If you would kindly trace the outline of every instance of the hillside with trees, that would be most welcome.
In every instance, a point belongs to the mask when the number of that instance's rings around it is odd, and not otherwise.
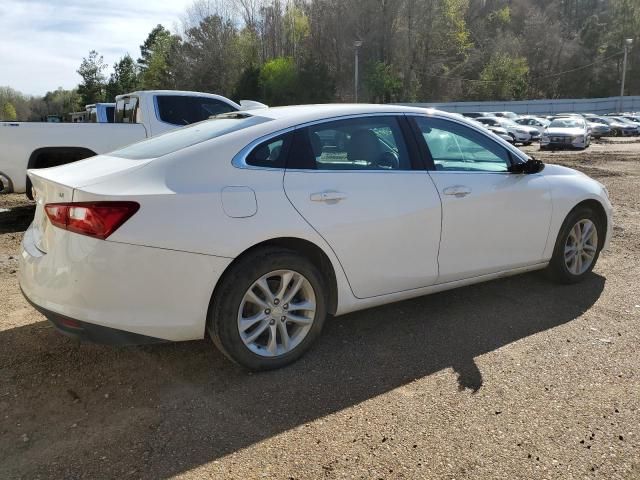
[[[626,94],[640,94],[640,1],[632,0],[354,0],[346,2],[339,0],[197,0],[185,13],[179,31],[173,32],[159,24],[149,34],[136,61],[128,53],[113,65],[110,75],[99,52],[91,51],[77,69],[82,80],[76,92],[50,92],[46,108],[38,101],[38,115],[66,95],[69,106],[113,99],[115,95],[138,89],[175,89],[214,92],[237,99],[242,98],[259,100],[272,105],[354,100],[354,41],[363,42],[359,50],[359,101],[385,102],[488,100],[614,96],[619,94],[624,38],[634,38],[635,47],[630,50]],[[19,118],[26,118],[17,103],[0,94],[0,106],[12,102]]]

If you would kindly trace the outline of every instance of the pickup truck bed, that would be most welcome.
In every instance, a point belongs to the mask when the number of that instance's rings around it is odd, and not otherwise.
[[[1,122],[0,127],[0,181],[9,183],[3,190],[18,192],[27,192],[26,170],[33,167],[44,168],[68,162],[69,158],[77,160],[108,152],[125,145],[148,138],[144,124],[84,123],[42,123],[20,122]],[[64,162],[59,161],[60,156],[65,158]],[[71,137],[74,142],[68,142]]]

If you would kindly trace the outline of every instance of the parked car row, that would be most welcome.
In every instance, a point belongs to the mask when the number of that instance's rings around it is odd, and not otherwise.
[[[540,142],[541,149],[570,148],[584,149],[589,146],[592,138],[600,138],[604,136],[640,136],[640,113],[631,113],[599,115],[587,113],[564,113],[545,116],[527,115],[519,115],[513,112],[503,111],[495,112],[465,112],[461,115],[485,125],[488,129],[500,128],[506,132],[506,137],[501,133],[495,132],[504,139],[514,144],[529,145],[534,142]]]

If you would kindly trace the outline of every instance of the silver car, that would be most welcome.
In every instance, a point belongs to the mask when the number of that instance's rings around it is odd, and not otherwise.
[[[587,124],[585,120],[575,116],[570,117],[561,117],[553,119],[543,133],[540,143],[540,150],[567,148],[586,149],[590,144],[591,136]]]
[[[504,128],[512,139],[513,143],[521,143],[525,145],[529,145],[540,137],[538,130],[532,127],[524,126],[518,124],[507,118],[492,117],[488,116],[489,117],[482,117],[475,119],[477,121],[487,126]]]
[[[549,125],[550,121],[544,118],[539,117],[530,115],[522,116],[514,120],[517,123],[524,126],[534,127],[538,130],[541,135],[548,125]]]

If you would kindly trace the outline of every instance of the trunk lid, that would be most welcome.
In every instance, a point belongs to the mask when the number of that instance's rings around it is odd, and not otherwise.
[[[28,174],[33,187],[36,203],[36,209],[32,227],[36,246],[45,253],[49,250],[54,234],[54,227],[49,220],[44,208],[47,203],[65,203],[74,201],[74,196],[76,189],[104,181],[113,176],[122,174],[146,165],[151,160],[135,160],[104,156],[97,156],[88,159],[61,166],[43,169],[29,170]]]

